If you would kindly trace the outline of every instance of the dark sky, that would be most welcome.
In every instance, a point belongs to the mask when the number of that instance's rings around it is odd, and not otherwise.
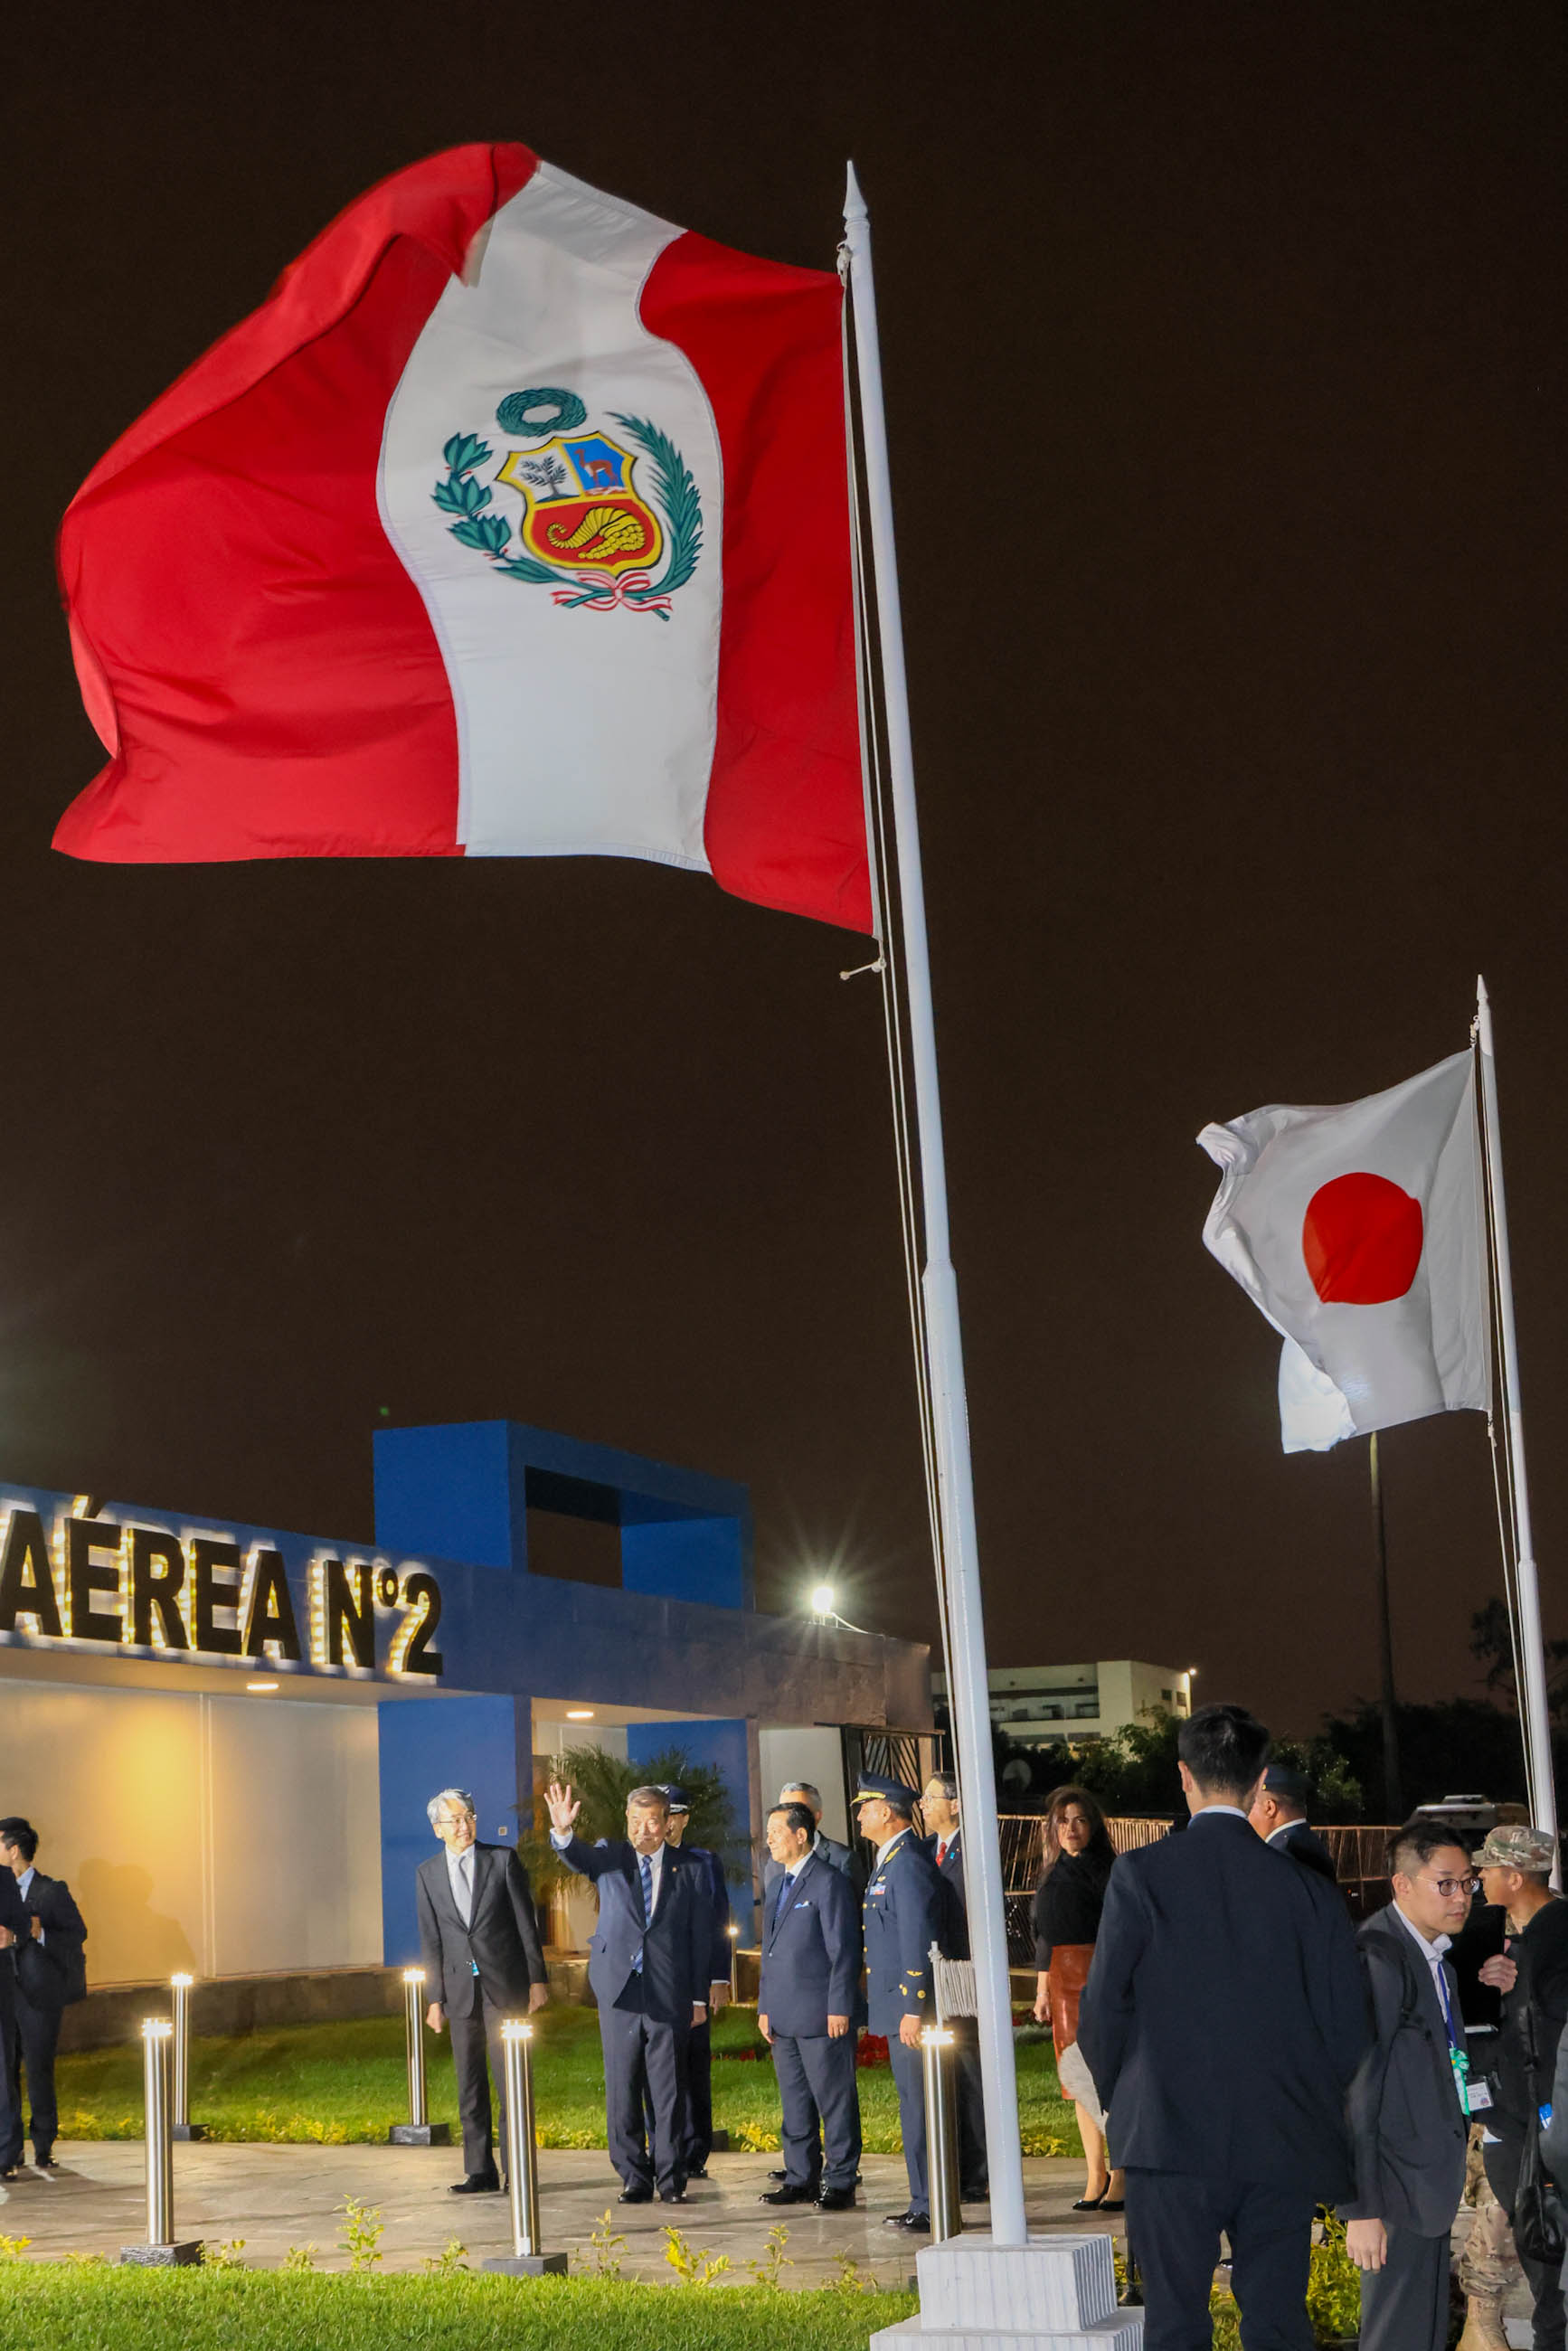
[[[1200,1696],[1239,1696],[1294,1730],[1374,1683],[1365,1447],[1284,1460],[1272,1399],[1277,1342],[1198,1242],[1215,1174],[1191,1139],[1207,1118],[1375,1091],[1464,1045],[1478,967],[1495,1000],[1533,1481],[1549,1630],[1568,1630],[1563,1182],[1564,25],[1555,5],[933,5],[501,10],[395,0],[220,9],[148,3],[14,24],[6,508],[0,1310],[0,1476],[359,1537],[371,1530],[369,1432],[376,1421],[515,1416],[750,1480],[763,1598],[783,1607],[831,1560],[855,1622],[933,1634],[878,1006],[852,937],[734,902],[696,878],[612,860],[93,868],[50,852],[54,820],[101,761],[78,702],[50,565],[57,515],[106,444],[369,183],[432,150],[478,138],[520,138],[569,171],[733,246],[829,266],[851,152],[872,204],[992,1662],[1132,1655],[1202,1667]],[[1500,1583],[1483,1423],[1473,1414],[1395,1431],[1385,1445],[1398,1656],[1413,1695],[1474,1687],[1468,1616]]]

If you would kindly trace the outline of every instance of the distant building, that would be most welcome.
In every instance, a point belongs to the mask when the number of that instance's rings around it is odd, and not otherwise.
[[[1038,1746],[1056,1740],[1082,1743],[1101,1739],[1158,1710],[1181,1718],[1192,1712],[1192,1671],[1132,1660],[992,1669],[988,1674],[991,1720],[1009,1740],[1021,1746]],[[933,1693],[937,1706],[946,1708],[946,1678],[939,1672],[933,1675]]]

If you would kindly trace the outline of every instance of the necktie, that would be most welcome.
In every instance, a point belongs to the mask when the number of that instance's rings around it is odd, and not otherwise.
[[[937,1845],[936,1859],[938,1869],[943,1866],[948,1848],[946,1839],[939,1839]]]
[[[653,1906],[653,1880],[651,1856],[644,1855],[640,1856],[641,1886],[644,1928],[651,1920]],[[634,1972],[642,1973],[644,1950],[640,1943],[633,1962]]]
[[[472,1876],[473,1856],[471,1846],[459,1855],[457,1863],[457,1906],[465,1926],[472,1924],[473,1895]]]
[[[788,1905],[794,1879],[792,1873],[785,1873],[780,1876],[774,1909],[773,1923],[776,1928]]]

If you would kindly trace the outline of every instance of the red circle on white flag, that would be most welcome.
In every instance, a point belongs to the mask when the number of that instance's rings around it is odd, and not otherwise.
[[[1416,1278],[1423,1248],[1424,1228],[1421,1204],[1392,1181],[1368,1172],[1354,1172],[1333,1179],[1319,1188],[1308,1205],[1302,1227],[1302,1253],[1320,1301],[1369,1305],[1386,1302],[1406,1295]]]

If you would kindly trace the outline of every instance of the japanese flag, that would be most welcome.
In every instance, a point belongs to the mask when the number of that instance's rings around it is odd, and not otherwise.
[[[1283,1449],[1326,1449],[1344,1438],[1445,1411],[1490,1405],[1490,1331],[1485,1293],[1482,1181],[1472,1054],[1465,1051],[1376,1096],[1337,1107],[1271,1105],[1203,1131],[1197,1140],[1224,1173],[1203,1231],[1205,1244],[1285,1339],[1279,1377]]]

